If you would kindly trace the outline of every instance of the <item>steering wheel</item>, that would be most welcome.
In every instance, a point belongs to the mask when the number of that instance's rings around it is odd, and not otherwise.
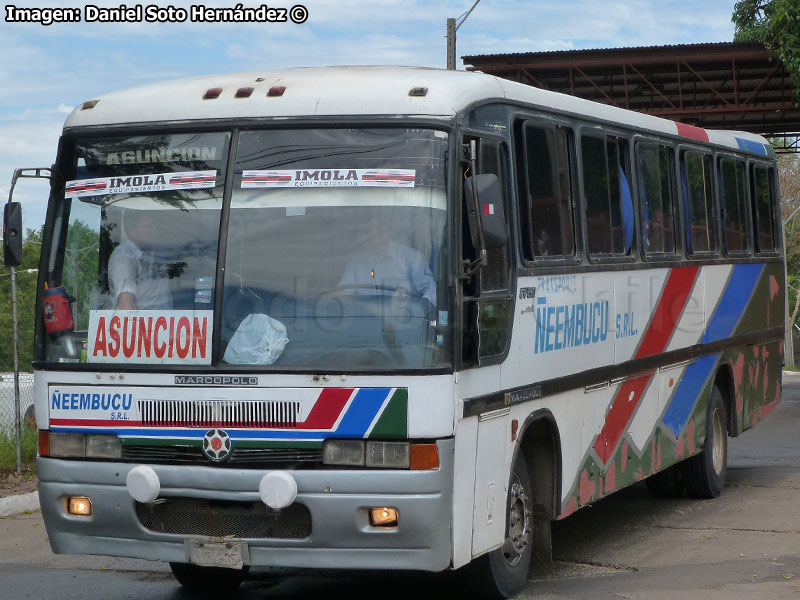
[[[333,295],[345,293],[349,290],[363,290],[375,292],[380,291],[387,291],[400,296],[409,297],[410,295],[409,291],[407,288],[378,284],[342,284],[328,290],[326,293]]]

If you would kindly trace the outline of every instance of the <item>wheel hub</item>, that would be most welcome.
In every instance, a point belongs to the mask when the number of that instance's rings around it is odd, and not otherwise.
[[[722,473],[724,466],[724,437],[726,434],[722,420],[722,416],[719,410],[714,410],[712,418],[712,429],[713,439],[711,440],[712,446],[712,458],[714,471],[718,476]]]
[[[524,488],[515,476],[509,496],[508,519],[508,528],[505,541],[502,548],[505,559],[509,565],[515,565],[521,558],[528,544],[531,531],[531,521],[530,500]]]

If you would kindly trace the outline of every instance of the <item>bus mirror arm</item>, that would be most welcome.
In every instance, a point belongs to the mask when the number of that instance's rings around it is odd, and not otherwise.
[[[472,243],[478,252],[478,258],[473,261],[465,261],[463,278],[469,278],[480,268],[488,264],[487,249],[502,248],[507,242],[507,238],[502,190],[498,177],[494,174],[481,174],[466,177],[464,183],[464,198],[472,197],[472,201],[467,207],[469,225]],[[476,142],[472,139],[469,146],[471,173],[476,173]]]
[[[488,262],[479,207],[479,201],[475,178],[474,176],[465,177],[464,186],[464,198],[472,197],[472,204],[467,206],[469,218],[470,233],[473,245],[478,251],[478,258],[473,261],[465,260],[463,278],[469,278],[483,266],[487,266]],[[476,140],[471,140],[468,147],[470,168],[470,172],[474,174],[477,173],[476,161]]]

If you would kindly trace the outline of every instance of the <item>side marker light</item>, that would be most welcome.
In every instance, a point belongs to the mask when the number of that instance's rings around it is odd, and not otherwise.
[[[410,446],[410,456],[409,465],[411,470],[432,470],[440,468],[437,444],[433,443],[424,444],[418,443],[419,444],[412,443]]]
[[[38,452],[39,456],[44,457],[50,457],[50,430],[38,430]]]

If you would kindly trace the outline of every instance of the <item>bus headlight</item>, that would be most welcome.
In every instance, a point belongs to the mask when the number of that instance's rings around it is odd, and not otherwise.
[[[437,443],[413,442],[345,440],[328,439],[323,443],[323,463],[327,465],[358,466],[375,468],[425,470],[437,470],[440,466]]]
[[[323,463],[331,465],[356,466],[364,466],[365,462],[364,453],[364,442],[360,440],[326,440],[323,447]]]
[[[86,458],[121,459],[121,445],[118,436],[114,435],[86,435]]]
[[[406,442],[373,442],[371,441],[366,444],[366,467],[391,468],[409,468],[409,444]]]
[[[84,458],[107,459],[121,459],[121,444],[117,435],[79,434],[68,434],[51,432],[49,436],[49,456],[56,458]]]
[[[80,434],[50,433],[50,457],[81,458],[85,458],[85,436]]]

